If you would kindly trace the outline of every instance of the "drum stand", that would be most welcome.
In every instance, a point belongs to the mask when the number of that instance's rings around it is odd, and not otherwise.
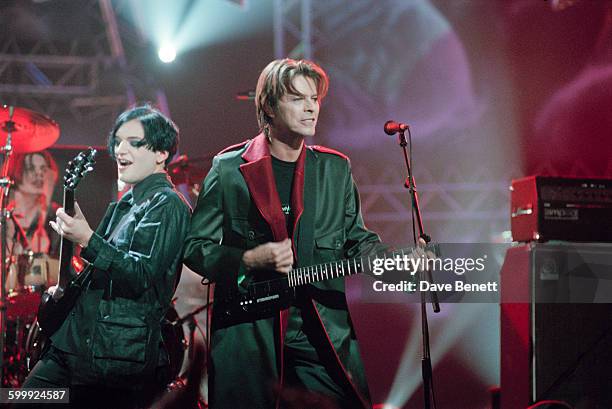
[[[7,209],[7,204],[10,188],[13,182],[8,176],[10,158],[12,151],[12,133],[15,129],[15,124],[12,120],[14,110],[14,106],[9,107],[9,120],[4,123],[2,128],[7,134],[6,145],[0,149],[4,156],[0,178],[0,221],[1,225],[0,232],[0,313],[0,387],[4,387],[4,369],[5,361],[4,357],[6,336],[7,304],[7,297],[5,285],[9,267],[7,263],[7,224],[9,216]]]
[[[193,365],[199,365],[200,363],[194,361],[195,349],[195,331],[197,327],[203,335],[204,335],[196,320],[195,316],[209,307],[211,303],[205,303],[184,316],[177,319],[171,323],[174,326],[181,325],[186,322],[188,323],[189,331],[188,349],[187,353],[189,366],[186,371],[182,373],[169,385],[168,389],[173,390],[180,389],[185,387],[189,371]],[[207,408],[208,406],[200,395],[198,399],[198,408]],[[207,346],[206,338],[210,335],[206,334],[204,340]],[[205,351],[205,357],[208,357],[208,351]],[[207,361],[202,364],[207,366]]]
[[[198,307],[184,316],[179,318],[172,323],[172,325],[182,325],[183,323],[188,322],[189,331],[188,352],[188,359],[192,365],[193,363],[195,340],[195,332],[196,328],[200,329],[200,332],[202,332],[200,327],[199,327],[195,316],[201,312],[209,307],[210,303],[207,303],[199,307]],[[186,374],[184,373],[180,375],[179,374],[179,378],[184,378]],[[208,337],[208,334],[205,335]]]

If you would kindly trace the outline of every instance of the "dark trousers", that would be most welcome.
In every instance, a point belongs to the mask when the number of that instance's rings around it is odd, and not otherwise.
[[[310,407],[351,409],[364,407],[338,365],[334,353],[314,317],[314,313],[309,306],[290,308],[290,316],[285,341],[286,377],[286,385],[293,389],[284,403],[283,407],[288,408]],[[317,400],[318,394],[322,400]]]
[[[95,384],[76,384],[72,381],[75,377],[73,370],[76,361],[79,357],[61,351],[51,346],[36,364],[24,382],[21,388],[69,388],[70,398],[70,405],[61,404],[33,405],[19,404],[15,409],[37,408],[86,409],[134,409],[148,407],[156,397],[163,391],[165,384],[161,382],[156,382],[146,388],[136,389],[127,384],[125,388],[111,388]],[[161,372],[166,368],[160,368]]]

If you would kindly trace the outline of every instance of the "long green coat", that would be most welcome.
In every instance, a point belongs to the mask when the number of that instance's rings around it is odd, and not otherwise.
[[[212,168],[205,180],[193,216],[185,247],[185,263],[193,270],[216,283],[215,296],[233,287],[248,274],[241,260],[245,251],[258,245],[287,238],[287,229],[275,183],[268,144],[264,135],[260,134],[254,139],[227,149],[215,157]],[[303,147],[295,168],[291,205],[294,221],[293,248],[297,266],[305,266],[355,256],[364,248],[379,242],[378,236],[364,228],[357,190],[352,177],[348,157],[324,147]],[[214,312],[212,326],[209,402],[212,408],[278,408],[278,398],[271,393],[272,387],[283,383],[283,343],[289,311],[284,309],[275,317],[243,323],[223,328],[216,327]],[[338,278],[314,284],[317,288],[313,303],[319,321],[333,347],[337,363],[365,406],[369,406],[366,380],[346,302],[344,279]]]

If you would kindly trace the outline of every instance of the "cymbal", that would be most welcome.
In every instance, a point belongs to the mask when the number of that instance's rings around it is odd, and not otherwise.
[[[49,117],[27,109],[15,107],[13,112],[12,121],[14,124],[11,134],[12,138],[11,144],[14,152],[19,153],[26,153],[40,151],[52,145],[58,140],[60,132],[59,125]],[[0,106],[0,144],[4,145],[6,143],[9,127],[9,107],[5,105]]]
[[[206,160],[198,158],[191,161],[186,155],[181,155],[168,165],[168,174],[175,185],[186,184],[190,185],[199,184],[202,182],[207,172],[207,169],[203,167],[194,165],[193,162],[197,161],[202,162]]]

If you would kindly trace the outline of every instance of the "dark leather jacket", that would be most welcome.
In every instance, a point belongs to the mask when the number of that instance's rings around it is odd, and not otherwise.
[[[162,344],[160,332],[160,322],[169,307],[175,286],[175,282],[182,266],[182,244],[188,228],[190,209],[180,194],[175,190],[165,174],[158,173],[149,176],[124,195],[120,201],[110,204],[102,221],[81,256],[92,264],[93,269],[92,278],[82,293],[64,324],[51,338],[54,347],[68,353],[78,355],[78,368],[73,368],[73,384],[101,384],[126,388],[139,387],[154,370],[157,365]]]

